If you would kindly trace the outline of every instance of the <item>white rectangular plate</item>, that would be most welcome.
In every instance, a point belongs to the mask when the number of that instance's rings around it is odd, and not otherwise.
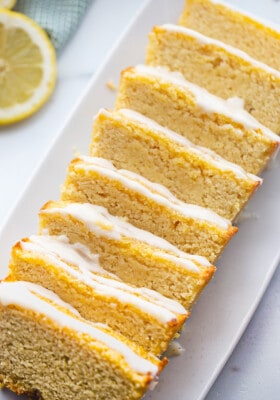
[[[279,261],[280,217],[279,209],[280,199],[280,189],[279,185],[280,167],[276,160],[271,168],[263,174],[264,183],[252,200],[246,212],[253,216],[240,222],[240,229],[224,253],[218,264],[218,270],[214,279],[205,291],[193,311],[180,340],[186,351],[179,357],[172,359],[170,363],[162,375],[159,384],[153,392],[147,394],[146,399],[157,400],[201,400],[205,396],[239,339],[250,319],[274,272]],[[183,0],[149,0],[129,27],[98,73],[91,81],[88,88],[40,167],[32,178],[23,195],[0,231],[0,276],[5,277],[10,249],[15,241],[37,231],[37,211],[48,199],[57,199],[59,195],[59,185],[64,181],[67,165],[73,156],[73,148],[86,153],[88,149],[93,115],[102,107],[113,107],[115,94],[104,85],[109,78],[118,81],[120,72],[123,68],[144,61],[144,56],[148,33],[153,25],[169,22],[176,22],[183,7]],[[267,17],[275,18],[276,3],[272,1],[236,1],[232,4],[241,5],[248,10],[254,6],[254,11]],[[5,390],[0,393],[0,400],[14,399],[18,397]]]

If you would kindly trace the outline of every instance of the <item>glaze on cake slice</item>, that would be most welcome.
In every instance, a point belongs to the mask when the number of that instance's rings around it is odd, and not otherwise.
[[[136,288],[122,282],[115,276],[108,277],[108,273],[100,267],[99,263],[90,253],[88,249],[81,245],[70,245],[65,237],[44,236],[32,236],[19,242],[13,247],[9,267],[9,280],[15,281],[17,280],[33,282],[53,291],[64,301],[70,304],[77,309],[82,317],[90,321],[104,323],[116,331],[122,334],[155,355],[159,355],[167,349],[169,343],[181,328],[188,315],[187,311],[178,303],[161,295],[154,291],[143,288]]]
[[[262,170],[273,153],[279,145],[279,137],[263,126],[241,107],[237,100],[232,99],[226,101],[211,94],[204,89],[185,80],[180,73],[172,73],[160,67],[138,66],[136,67],[123,71],[116,108],[129,108],[137,111],[184,136],[195,144],[210,148],[224,158],[241,166],[248,172],[256,174]]]
[[[203,289],[213,275],[215,268],[203,257],[186,254],[165,240],[146,231],[139,229],[119,218],[110,215],[104,207],[87,204],[64,202],[49,202],[40,210],[40,232],[58,236],[66,235],[71,243],[80,243],[88,247],[92,253],[98,253],[101,267],[114,274],[127,283],[139,287],[146,287],[157,291],[163,295],[179,302],[187,309],[195,302]]]
[[[228,221],[208,209],[191,204],[187,204],[174,197],[169,190],[161,185],[152,182],[133,172],[115,168],[111,162],[102,158],[94,157],[80,156],[70,163],[66,180],[61,189],[61,200],[89,203],[103,206],[113,215],[125,218],[129,222],[138,228],[146,230],[165,239],[185,252],[204,256],[211,262],[215,261],[237,229]]]
[[[112,112],[101,110],[95,119],[91,149],[91,155],[112,160],[116,168],[123,168],[137,173],[152,181],[166,186],[176,197],[185,202],[212,209],[216,213],[230,220],[235,218],[247,202],[262,181],[255,176],[247,173],[240,167],[227,161],[208,149],[197,146],[192,143],[182,136],[159,125],[150,119],[132,110],[120,110],[116,112]],[[147,84],[143,78],[143,85],[149,87],[149,90],[158,89],[156,82],[151,83],[148,77]],[[169,89],[176,93],[176,88],[168,83]],[[129,98],[133,100],[129,93],[124,94],[130,103]]]
[[[240,97],[244,102],[244,108],[263,124],[280,135],[280,113],[279,109],[280,85],[280,72],[252,58],[247,54],[222,42],[203,35],[193,30],[170,24],[156,27],[150,35],[150,41],[147,56],[147,61],[149,65],[167,67],[171,70],[181,72],[185,78],[193,83],[203,87],[215,95],[225,99],[232,97]]]
[[[0,287],[0,384],[18,394],[26,394],[38,397],[43,400],[115,400],[140,399],[160,372],[165,363],[152,356],[136,345],[104,325],[91,323],[80,317],[77,311],[62,301],[52,292],[32,283],[22,282],[1,282]]]
[[[229,44],[246,52],[256,59],[280,71],[280,30],[278,25],[274,25],[271,21],[266,21],[261,18],[254,15],[225,2],[217,0],[186,0],[184,9],[180,18],[180,24],[200,32],[206,35],[222,41]]]

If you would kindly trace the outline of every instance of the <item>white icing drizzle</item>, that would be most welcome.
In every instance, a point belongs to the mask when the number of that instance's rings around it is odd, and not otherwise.
[[[240,109],[243,110],[245,109],[245,103],[244,99],[242,99],[238,97],[231,97],[226,100],[227,104],[234,110],[238,113]],[[272,135],[279,139],[277,135],[272,132],[268,129],[269,132],[273,134]],[[252,117],[258,124],[260,123]],[[251,116],[248,112],[249,116],[250,118]],[[245,113],[247,113],[246,110],[245,111]],[[266,127],[263,128],[267,129]],[[261,123],[260,125],[262,126]]]
[[[195,205],[185,203],[176,198],[169,190],[160,184],[154,183],[135,173],[130,171],[120,169],[116,169],[110,161],[96,157],[80,156],[78,160],[73,165],[73,169],[80,169],[84,171],[95,171],[104,176],[111,179],[122,183],[126,187],[143,195],[153,200],[159,204],[172,209],[188,218],[199,219],[215,225],[227,231],[231,226],[231,222],[215,213],[209,209]]]
[[[42,236],[32,235],[28,240],[24,240],[20,242],[21,246],[24,250],[31,251],[30,246],[38,245],[50,255],[57,257],[64,262],[86,270],[104,275],[109,275],[117,279],[118,279],[115,275],[111,274],[101,267],[99,263],[99,255],[91,253],[89,249],[85,245],[78,243],[70,244],[68,238],[64,235],[55,237],[46,235]]]
[[[160,125],[154,121],[133,110],[127,109],[117,110],[119,114],[131,120],[141,124],[145,125],[157,133],[157,136],[161,136],[173,141],[184,147],[188,151],[203,159],[219,170],[229,171],[234,174],[237,178],[245,180],[249,180],[261,183],[262,179],[252,174],[246,172],[243,168],[236,164],[230,162],[221,157],[213,151],[205,147],[195,145],[183,136]]]
[[[221,41],[204,35],[196,31],[189,28],[177,25],[171,24],[165,24],[160,27],[170,31],[179,32],[197,39],[200,43],[205,44],[214,45],[218,47],[222,48],[228,52],[233,54],[254,66],[258,68],[263,70],[271,75],[280,79],[280,72],[264,63],[257,60],[248,55],[247,53]]]
[[[58,299],[57,296],[38,285],[19,281],[17,282],[2,282],[0,285],[0,303],[4,306],[15,305],[32,311],[39,314],[42,314],[56,323],[59,327],[66,327],[77,332],[88,335],[93,339],[101,342],[110,348],[120,353],[131,368],[138,373],[143,375],[150,374],[154,377],[158,374],[158,367],[154,364],[138,355],[124,343],[105,332],[100,329],[100,324],[91,323],[78,316],[77,312],[73,315],[65,313],[55,306],[42,298],[50,300],[60,306],[62,302],[64,308],[70,308],[67,304]]]
[[[40,213],[46,213],[66,215],[70,215],[75,218],[84,223],[87,228],[98,236],[120,241],[126,237],[135,239],[137,241],[141,241],[150,246],[155,247],[155,251],[157,251],[158,257],[167,260],[166,253],[170,253],[176,256],[176,265],[194,272],[199,272],[200,270],[197,264],[206,267],[212,266],[207,259],[203,257],[188,254],[180,250],[165,240],[146,231],[139,229],[117,217],[110,215],[107,210],[103,207],[85,203],[63,203],[64,206],[60,206],[60,203],[54,203],[49,208],[42,209]]]
[[[70,246],[65,244],[61,246],[58,239],[54,237],[42,236],[31,236],[28,241],[21,242],[21,246],[25,251],[34,252],[41,257],[50,261],[52,264],[61,269],[75,279],[82,282],[90,287],[98,294],[108,297],[111,302],[114,297],[118,303],[130,304],[155,318],[159,321],[165,324],[178,318],[176,314],[186,314],[186,310],[177,302],[158,294],[151,290],[148,293],[145,289],[139,288],[134,288],[116,279],[111,279],[93,274],[83,262],[74,264],[78,269],[73,268],[66,262],[62,262],[67,251]],[[69,251],[75,252],[70,247]],[[62,254],[60,251],[62,248]]]
[[[180,72],[172,72],[166,68],[162,67],[152,67],[144,65],[137,65],[134,69],[136,72],[142,75],[146,75],[159,78],[165,81],[168,81],[180,87],[184,90],[187,90],[191,92],[195,98],[198,105],[200,107],[207,113],[222,114],[226,116],[231,120],[243,126],[245,129],[253,131],[257,130],[278,143],[280,140],[278,136],[268,128],[260,123],[249,113],[242,107],[243,100],[241,99],[237,102],[236,97],[225,100],[212,94],[205,89],[197,85],[186,80]],[[182,31],[186,34],[185,30],[189,31],[191,30],[179,26],[178,30]],[[177,29],[176,25],[173,26]]]
[[[80,317],[80,315],[78,311],[73,307],[69,304],[60,299],[61,298],[51,291],[41,286],[28,282],[22,282],[26,289],[33,293],[33,292],[42,297],[45,298],[70,312],[71,313],[79,317]],[[10,282],[0,282],[0,292],[2,288],[3,283],[4,284],[8,284]],[[17,288],[16,284],[12,287]]]

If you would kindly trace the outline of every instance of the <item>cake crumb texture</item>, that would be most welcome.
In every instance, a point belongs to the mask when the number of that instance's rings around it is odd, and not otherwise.
[[[140,399],[148,386],[144,379],[131,380],[129,376],[125,377],[123,372],[106,357],[106,348],[95,351],[85,345],[82,340],[77,337],[72,337],[61,330],[56,330],[42,318],[41,321],[35,321],[31,313],[24,313],[14,307],[8,307],[4,308],[0,306],[0,336],[1,340],[0,355],[0,381],[3,386],[19,394],[28,394],[43,400],[63,400],[67,399],[94,400],[100,399],[104,400],[113,399],[117,400]]]
[[[184,202],[194,204],[211,209],[218,214],[230,220],[234,220],[259,185],[260,181],[248,179],[237,179],[231,171],[224,171],[212,165],[199,156],[194,156],[187,146],[182,145],[172,140],[165,140],[142,124],[135,123],[128,119],[119,120],[112,115],[103,115],[96,118],[93,130],[93,137],[91,147],[91,155],[111,159],[116,167],[130,170],[139,174],[150,180],[164,185],[177,197]],[[153,110],[153,114],[157,112],[157,107],[161,107],[161,100],[157,101],[150,95],[152,91],[149,84],[139,84],[122,79],[119,97],[119,102],[127,107],[131,106],[138,111]],[[170,115],[169,107],[161,111],[156,115]]]
[[[198,31],[206,35],[222,41],[242,50],[246,52],[256,59],[265,63],[275,69],[280,70],[280,32],[269,25],[262,22],[252,16],[232,8],[230,5],[222,4],[209,0],[186,0],[184,9],[180,17],[179,24]]]
[[[129,222],[138,228],[146,230],[158,236],[163,238],[177,247],[181,250],[187,253],[204,256],[212,263],[216,260],[237,229],[230,224],[225,228],[195,217],[187,216],[173,209],[158,202],[149,195],[149,190],[144,186],[148,195],[133,188],[133,179],[120,180],[111,176],[106,176],[93,167],[95,158],[87,158],[88,162],[81,159],[75,159],[70,163],[66,180],[61,190],[61,199],[67,201],[96,204],[104,207],[113,215],[125,218]],[[154,189],[154,194],[160,197],[156,189]],[[150,183],[151,187],[155,186],[152,181]],[[115,170],[117,175],[119,170]],[[93,169],[89,169],[92,165]]]
[[[166,258],[158,252],[159,249],[146,243],[134,239],[127,236],[120,240],[113,240],[97,234],[90,229],[79,219],[72,216],[57,212],[48,212],[51,208],[56,206],[58,203],[51,202],[44,206],[40,213],[40,232],[47,230],[51,235],[66,235],[71,243],[79,243],[83,244],[89,248],[91,252],[99,254],[99,261],[101,266],[106,270],[116,275],[122,280],[127,283],[139,287],[146,287],[157,291],[163,295],[179,302],[187,309],[196,302],[204,287],[211,279],[215,271],[215,267],[210,265],[209,267],[198,266],[195,270],[189,270],[180,265],[180,257],[176,262]],[[60,201],[60,207],[63,207],[66,203]]]
[[[154,303],[151,296],[134,292],[132,287],[125,284],[122,290],[113,289],[114,279],[99,278],[88,272],[84,272],[76,266],[69,265],[67,270],[60,267],[60,262],[64,262],[56,255],[53,262],[46,256],[34,251],[24,251],[23,246],[23,241],[13,247],[9,268],[9,281],[26,281],[38,284],[54,292],[64,301],[72,305],[80,314],[84,318],[90,321],[104,323],[130,340],[135,342],[146,350],[158,356],[167,349],[169,342],[176,334],[181,327],[188,315],[186,311],[181,314],[174,312],[172,318],[165,315],[169,315],[167,305],[164,305],[165,297],[161,298],[162,306],[157,312],[166,317],[166,323],[161,319],[156,318],[156,315],[142,308],[137,299],[144,299],[146,307],[153,307]],[[134,293],[132,305],[126,298],[126,293]],[[71,275],[71,271],[80,273],[80,279]],[[115,288],[119,286],[117,280]]]
[[[178,32],[156,27],[150,37],[150,42],[147,59],[148,63],[155,65],[161,65],[182,73],[186,79],[205,88],[211,93],[224,99],[232,97],[238,97],[244,100],[244,108],[264,125],[280,135],[280,112],[278,112],[280,91],[280,74],[277,70],[267,69],[265,64],[257,63],[245,54],[224,46],[222,42],[213,41],[205,36],[197,38],[187,32]]]

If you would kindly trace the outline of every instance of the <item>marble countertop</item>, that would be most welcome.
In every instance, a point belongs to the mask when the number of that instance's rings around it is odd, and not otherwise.
[[[102,61],[105,56],[144,0],[94,0],[90,6],[87,13],[74,37],[70,41],[58,59],[59,78],[55,92],[50,101],[33,117],[21,123],[8,127],[0,128],[0,225],[10,211],[24,189],[32,174],[41,161],[57,135],[74,105],[86,86],[90,78]],[[279,339],[280,325],[280,270],[278,269],[254,316],[239,343],[206,398],[208,400],[226,399],[231,400],[278,400],[280,396],[280,343]],[[265,15],[265,7],[258,1],[259,12]]]

